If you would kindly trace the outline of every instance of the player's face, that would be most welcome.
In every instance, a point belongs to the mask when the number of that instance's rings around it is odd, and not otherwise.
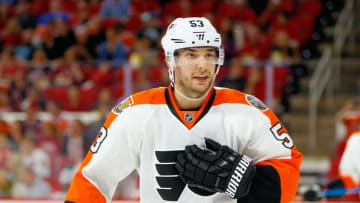
[[[184,95],[194,98],[201,97],[209,88],[211,86],[215,70],[217,58],[216,55],[215,48],[209,47],[200,47],[196,48],[190,48],[180,49],[176,60],[175,75],[175,84],[176,88],[180,90]]]

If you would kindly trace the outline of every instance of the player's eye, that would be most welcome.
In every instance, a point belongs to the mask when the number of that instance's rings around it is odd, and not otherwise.
[[[212,60],[215,59],[216,55],[215,57],[215,54],[207,54],[206,57],[206,59]]]
[[[184,56],[187,56],[185,57],[189,59],[193,59],[197,56],[196,55],[192,53],[188,53]]]

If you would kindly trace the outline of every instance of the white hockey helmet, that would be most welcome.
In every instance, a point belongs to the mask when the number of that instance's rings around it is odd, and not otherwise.
[[[175,57],[175,51],[183,48],[198,47],[215,47],[217,52],[218,57],[216,63],[218,66],[216,73],[217,74],[221,65],[223,65],[224,59],[224,51],[222,47],[221,37],[209,20],[203,17],[191,17],[187,18],[176,18],[168,27],[166,32],[161,41],[162,46],[165,52],[165,55],[170,65],[169,70],[169,76],[173,85],[174,81],[174,77],[173,68],[176,64]]]

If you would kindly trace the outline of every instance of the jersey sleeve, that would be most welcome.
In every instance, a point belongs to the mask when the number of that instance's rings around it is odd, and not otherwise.
[[[297,150],[294,143],[283,124],[279,120],[272,111],[268,109],[263,111],[254,108],[251,118],[253,127],[253,131],[251,136],[247,143],[246,148],[243,152],[253,158],[256,164],[256,173],[253,179],[252,185],[248,196],[238,202],[278,202],[285,203],[292,202],[296,194],[297,187],[300,174],[300,165],[303,158],[302,154]]]
[[[359,145],[360,147],[360,131],[356,132],[358,133],[353,133],[347,142],[346,147],[340,162],[339,170],[339,174],[340,178],[343,182],[345,187],[348,188],[353,188],[359,185],[360,185],[360,157],[359,159],[360,150]]]
[[[119,181],[123,179],[139,166],[139,162],[138,157],[140,141],[137,137],[135,132],[130,129],[134,128],[130,125],[127,111],[125,109],[123,113],[110,112],[108,117],[82,163],[79,169],[74,176],[70,187],[65,198],[65,202],[74,202],[78,203],[95,202],[110,202],[115,191]]]

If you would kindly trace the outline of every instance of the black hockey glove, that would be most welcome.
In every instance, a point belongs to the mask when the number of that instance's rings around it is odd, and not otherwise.
[[[228,147],[220,144],[210,139],[206,138],[205,137],[206,149],[201,149],[195,145],[186,146],[185,153],[182,153],[177,156],[177,160],[176,167],[183,182],[190,186],[195,187],[213,192],[224,192],[232,198],[238,198],[246,196],[248,193],[251,185],[252,179],[255,174],[256,168],[251,159],[245,155],[241,155]]]

